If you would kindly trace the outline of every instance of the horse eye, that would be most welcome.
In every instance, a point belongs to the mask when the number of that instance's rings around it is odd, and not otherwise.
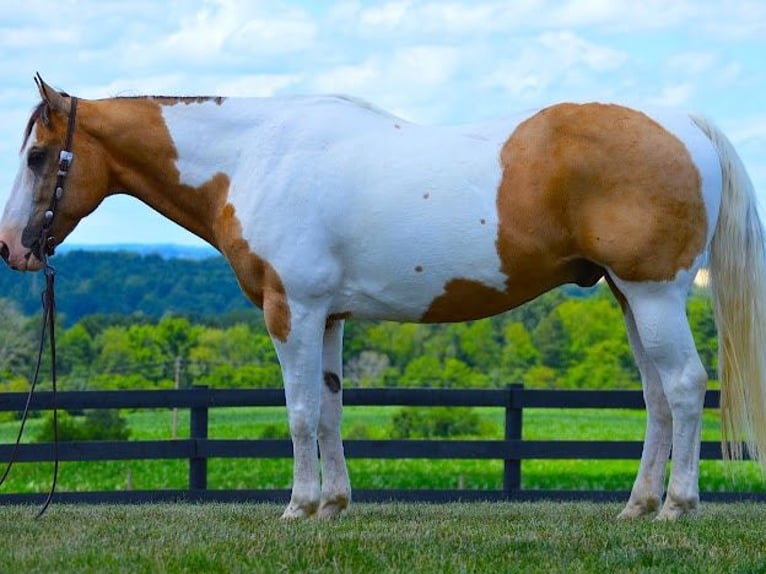
[[[28,167],[34,171],[40,171],[44,165],[47,155],[46,151],[42,149],[34,148],[30,150],[27,159],[27,163]]]

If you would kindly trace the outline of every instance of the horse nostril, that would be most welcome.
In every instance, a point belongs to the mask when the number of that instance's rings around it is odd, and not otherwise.
[[[7,263],[8,263],[10,255],[10,251],[6,243],[2,241],[0,241],[0,257]]]

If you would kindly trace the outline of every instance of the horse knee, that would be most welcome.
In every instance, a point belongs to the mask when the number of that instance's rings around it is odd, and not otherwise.
[[[291,436],[295,439],[305,439],[316,438],[318,431],[318,426],[316,418],[306,409],[292,409],[289,413],[288,419]]]

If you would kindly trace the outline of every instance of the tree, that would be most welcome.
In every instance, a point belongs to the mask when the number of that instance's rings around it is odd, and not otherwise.
[[[77,370],[89,370],[96,354],[93,339],[85,327],[82,323],[78,323],[66,330],[59,336],[58,341],[57,365],[61,374],[64,375],[69,374]]]
[[[405,386],[429,386],[445,388],[468,387],[484,387],[488,385],[489,378],[486,374],[478,372],[454,357],[448,357],[442,361],[432,355],[423,355],[412,360],[407,366],[400,379],[400,385]]]
[[[39,335],[37,331],[39,327],[34,320],[23,315],[15,302],[7,299],[0,299],[0,357],[0,373],[10,373],[17,377],[31,377],[37,356],[38,339]]]
[[[500,363],[501,349],[501,342],[491,321],[487,319],[465,323],[458,331],[458,339],[460,351],[460,358],[473,368],[487,373],[498,368]]]
[[[503,332],[505,344],[502,349],[502,365],[507,375],[509,382],[519,382],[523,381],[526,373],[539,362],[540,354],[533,342],[530,334],[523,323],[515,321],[507,324]]]

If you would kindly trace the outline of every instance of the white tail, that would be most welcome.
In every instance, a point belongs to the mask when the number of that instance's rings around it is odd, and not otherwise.
[[[742,458],[741,441],[745,441],[750,455],[766,468],[766,255],[763,226],[758,213],[753,185],[742,162],[730,141],[715,125],[700,117],[693,117],[694,121],[709,138],[718,151],[723,177],[723,192],[719,218],[710,249],[710,267],[712,291],[719,339],[719,378],[721,386],[721,420],[723,453],[725,458]]]

